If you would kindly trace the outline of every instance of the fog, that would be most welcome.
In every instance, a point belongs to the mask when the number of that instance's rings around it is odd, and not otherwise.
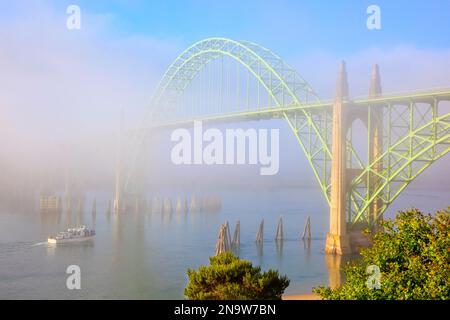
[[[70,32],[65,27],[65,15],[58,14],[51,5],[27,3],[18,6],[19,16],[0,20],[0,162],[1,174],[0,189],[2,201],[43,191],[54,192],[63,190],[69,183],[84,189],[114,190],[114,177],[118,136],[121,125],[121,109],[124,114],[122,132],[130,132],[135,129],[149,104],[153,92],[167,67],[187,45],[181,40],[162,41],[147,36],[137,35],[112,36],[108,16],[85,14],[81,32]],[[450,86],[450,50],[420,49],[406,44],[385,48],[373,47],[342,57],[326,52],[299,52],[285,58],[310,84],[322,99],[333,99],[339,61],[343,58],[347,61],[351,97],[368,95],[371,64],[380,64],[383,92],[389,93]],[[238,128],[263,127],[280,129],[280,171],[276,176],[264,177],[258,175],[258,166],[202,167],[177,167],[170,163],[170,130],[156,135],[152,145],[147,146],[150,166],[147,185],[154,187],[171,185],[198,186],[262,186],[267,187],[311,185],[315,183],[311,169],[287,124],[278,120],[258,122],[239,123]],[[447,156],[427,171],[415,186],[450,188],[450,182],[443,178],[450,175]]]

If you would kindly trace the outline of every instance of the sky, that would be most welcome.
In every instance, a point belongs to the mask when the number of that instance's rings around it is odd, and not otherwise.
[[[417,1],[407,1],[403,0],[389,1],[384,0],[378,1],[350,0],[328,1],[227,1],[132,1],[83,0],[76,3],[90,14],[110,17],[112,34],[117,36],[136,35],[150,36],[165,41],[177,41],[186,46],[190,43],[212,35],[229,37],[236,39],[249,39],[277,50],[284,55],[314,49],[330,51],[344,55],[372,46],[388,47],[399,43],[416,45],[420,48],[447,48],[449,44],[448,33],[450,26],[447,14],[450,8],[450,4],[447,0]],[[378,5],[382,12],[382,32],[370,32],[365,28],[366,10],[370,4]],[[62,10],[75,1],[58,1],[56,9]]]
[[[138,35],[149,36],[165,41],[176,41],[184,46],[212,35],[228,37],[235,39],[248,39],[276,50],[285,57],[302,51],[319,50],[330,51],[344,56],[371,46],[386,47],[401,44],[414,45],[422,49],[437,48],[448,48],[449,43],[448,32],[450,25],[448,18],[450,4],[447,0],[417,1],[407,1],[403,0],[389,1],[340,0],[336,1],[237,1],[233,0],[229,1],[110,1],[101,0],[93,1],[79,1],[79,6],[94,15],[108,16],[111,23],[111,31],[115,36]],[[381,8],[382,18],[382,31],[372,32],[364,28],[367,17],[366,8],[373,3]],[[57,8],[63,9],[72,1],[59,1]]]
[[[167,67],[179,53],[191,44],[204,38],[219,36],[239,40],[249,40],[267,47],[282,57],[297,70],[324,99],[333,97],[337,67],[340,60],[347,60],[351,96],[359,96],[367,94],[371,65],[375,63],[380,64],[384,92],[394,92],[450,86],[450,1],[380,1],[349,0],[333,1],[185,1],[90,0],[76,1],[21,0],[15,1],[0,0],[0,113],[2,123],[0,137],[1,161],[16,164],[34,159],[46,164],[60,164],[60,156],[47,156],[56,153],[69,155],[71,149],[82,148],[86,168],[96,161],[89,156],[95,149],[99,163],[110,159],[114,149],[113,143],[118,127],[121,110],[124,110],[126,127],[132,128],[142,116],[158,81]],[[370,30],[366,27],[367,7],[374,4],[381,8],[381,30]],[[81,8],[81,30],[66,29],[67,7],[74,4]],[[291,134],[283,149],[290,151],[296,143]]]

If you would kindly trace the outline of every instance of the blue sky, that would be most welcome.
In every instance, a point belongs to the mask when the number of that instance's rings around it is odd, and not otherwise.
[[[124,1],[90,0],[76,1],[71,0],[58,2],[56,6],[63,10],[69,4],[78,4],[84,10],[91,14],[112,14],[111,34],[118,36],[129,34],[138,34],[166,40],[170,39],[177,40],[186,45],[203,38],[213,36],[221,36],[258,42],[284,55],[304,50],[325,50],[344,55],[366,47],[377,46],[385,47],[400,43],[414,45],[420,48],[448,48],[450,44],[449,32],[450,28],[450,2],[446,0],[417,1],[389,0],[366,1],[362,0],[322,1],[313,0],[301,1],[238,1],[234,0],[220,1],[195,1],[191,0],[165,1]],[[382,29],[378,31],[370,31],[366,28],[367,6],[375,4],[381,8],[382,20]]]
[[[118,37],[134,34],[143,35],[165,40],[170,39],[179,41],[185,45],[203,38],[213,36],[221,36],[258,42],[275,49],[284,55],[294,51],[317,49],[331,51],[344,55],[365,47],[375,46],[388,46],[401,43],[414,45],[420,48],[447,48],[450,44],[450,20],[448,16],[450,5],[448,0],[415,1],[397,0],[351,0],[329,1],[305,0],[282,1],[248,0],[207,1],[183,0],[156,1],[134,0],[97,0],[31,1],[16,4],[3,0],[1,6],[1,17],[20,16],[25,7],[38,6],[43,3],[48,3],[62,13],[69,4],[78,4],[84,13],[95,15],[111,15],[110,35]],[[382,18],[382,31],[369,31],[365,26],[367,16],[366,9],[370,4],[376,4],[381,8]]]

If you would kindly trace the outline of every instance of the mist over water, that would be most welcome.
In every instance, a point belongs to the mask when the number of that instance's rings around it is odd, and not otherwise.
[[[112,193],[97,191],[87,192],[81,217],[74,211],[71,216],[72,223],[80,221],[96,229],[95,242],[83,244],[51,246],[45,241],[48,235],[67,228],[69,216],[66,211],[59,214],[41,213],[34,211],[25,212],[3,209],[0,213],[0,299],[28,298],[33,299],[98,299],[107,298],[130,299],[183,299],[183,290],[187,281],[186,270],[207,263],[209,256],[213,255],[220,224],[229,221],[232,232],[238,219],[241,223],[241,244],[236,253],[266,270],[270,268],[278,269],[281,274],[287,274],[291,281],[286,294],[310,293],[311,288],[320,284],[328,285],[333,271],[323,252],[325,237],[328,227],[328,210],[318,188],[301,188],[278,188],[249,190],[245,188],[196,190],[196,197],[214,194],[222,199],[221,211],[217,212],[162,213],[154,211],[125,212],[120,215],[113,213],[107,214],[107,202],[112,198]],[[414,206],[421,208],[433,208],[445,207],[448,197],[448,192],[412,191],[404,193],[394,208]],[[73,263],[81,267],[81,290],[67,290],[66,285],[66,268]],[[178,196],[190,198],[190,190],[177,189],[153,191],[149,196],[171,197],[173,202]],[[307,216],[311,216],[312,238],[309,247],[300,238]],[[280,245],[274,240],[278,218],[283,215],[285,241]],[[262,249],[255,244],[256,233],[261,219],[265,219],[264,238]],[[94,219],[90,207],[95,196],[97,204],[97,212]]]

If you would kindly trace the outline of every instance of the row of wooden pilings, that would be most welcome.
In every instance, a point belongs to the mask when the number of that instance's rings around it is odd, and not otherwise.
[[[230,251],[240,246],[240,221],[237,221],[233,235],[232,239],[229,224],[227,220],[225,223],[220,226],[219,230],[218,239],[216,243],[215,252],[216,256],[224,252]],[[310,216],[308,216],[305,224],[303,232],[300,238],[302,240],[311,240],[311,221]],[[276,241],[283,241],[284,239],[283,219],[280,216],[278,223],[275,238]],[[264,218],[260,224],[257,231],[256,238],[256,244],[262,245],[264,237]]]
[[[184,214],[186,217],[188,213],[195,214],[208,214],[220,211],[221,207],[221,199],[216,196],[207,195],[201,196],[193,195],[188,202],[188,197],[184,197],[184,202],[181,197],[177,197],[176,206],[172,206],[173,200],[167,197],[154,197],[147,201],[144,199],[123,201],[121,211],[114,207],[114,200],[107,200],[105,205],[100,210],[104,212],[108,221],[112,215],[128,215],[137,216],[149,214],[161,214],[162,216],[170,218],[174,212],[178,215]],[[98,208],[98,202],[96,198],[87,201],[85,196],[81,195],[75,196],[69,195],[64,198],[60,196],[53,196],[41,197],[39,203],[40,211],[42,220],[48,223],[60,223],[62,216],[65,224],[69,227],[89,223],[92,227],[96,227]],[[90,219],[85,215],[91,213]]]
[[[188,202],[187,196],[182,199],[179,195],[174,206],[172,198],[166,197],[155,197],[148,201],[144,199],[136,199],[127,201],[123,198],[120,208],[115,207],[113,200],[107,201],[106,214],[111,214],[112,212],[121,213],[129,212],[133,213],[153,213],[172,214],[173,212],[180,213],[191,213],[208,212],[212,213],[220,211],[222,205],[220,197],[215,196],[199,196],[193,195]],[[85,199],[82,196],[74,198],[68,195],[62,202],[61,197],[54,196],[50,198],[48,197],[40,199],[40,209],[41,213],[48,213],[65,211],[71,215],[74,211],[81,215],[84,210]],[[92,214],[96,216],[97,210],[97,201],[95,197],[92,201]]]
[[[191,213],[208,212],[212,213],[220,211],[222,206],[221,199],[216,196],[199,196],[193,195],[189,201],[186,196],[182,199],[179,195],[175,202],[169,197],[155,197],[147,202],[145,199],[138,200],[140,199],[131,200],[123,199],[119,205],[115,204],[113,207],[113,201],[108,204],[109,208],[114,207],[115,212],[131,212],[133,211],[138,212],[142,211],[146,212],[166,214],[179,213]]]

